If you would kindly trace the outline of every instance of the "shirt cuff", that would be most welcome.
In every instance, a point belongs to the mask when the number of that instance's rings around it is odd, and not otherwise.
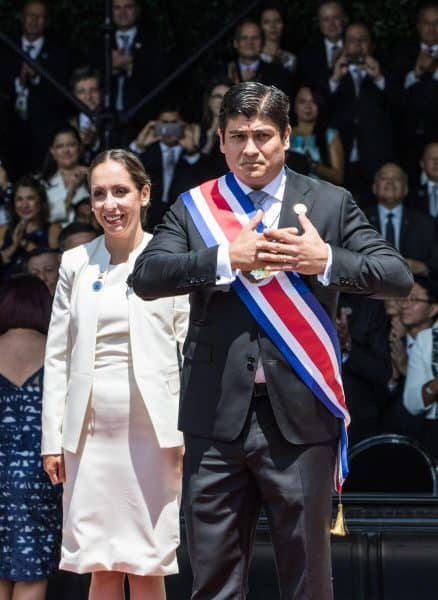
[[[129,145],[129,150],[130,150],[136,154],[142,154],[144,151],[144,149],[140,148],[134,139]]]
[[[329,80],[329,88],[331,93],[335,93],[337,90],[339,86],[339,82],[335,81],[331,78]]]
[[[386,81],[384,76],[382,76],[374,82],[376,86],[377,87],[382,91],[385,89],[386,85]]]
[[[412,70],[413,71],[408,72],[405,78],[404,84],[404,88],[406,89],[410,87],[419,81],[419,80],[415,74],[416,73]]]
[[[216,278],[216,285],[226,285],[232,283],[236,278],[235,271],[232,270],[230,262],[229,253],[229,248],[228,244],[220,244],[218,247],[217,259]]]
[[[333,256],[331,246],[328,244],[326,244],[328,250],[328,254],[326,266],[324,271],[322,274],[318,274],[317,277],[318,281],[325,287],[329,285],[330,283],[332,267]]]
[[[195,164],[199,160],[200,156],[200,153],[198,152],[195,153],[190,155],[186,154],[183,154],[183,157],[185,161],[191,165]]]

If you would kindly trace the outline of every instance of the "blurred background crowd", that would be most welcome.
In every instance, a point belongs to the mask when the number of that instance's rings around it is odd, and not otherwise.
[[[236,82],[254,80],[281,88],[290,96],[292,132],[286,162],[295,171],[348,188],[373,225],[407,258],[416,282],[409,297],[401,301],[376,301],[352,295],[341,296],[338,321],[346,396],[352,417],[350,444],[383,432],[406,435],[420,443],[435,461],[438,455],[438,239],[438,2],[416,3],[406,39],[381,46],[375,21],[355,15],[354,4],[334,1],[314,2],[315,35],[290,36],[287,3],[260,3],[238,23],[225,42],[200,58],[192,72],[186,70],[177,82],[134,111],[129,111],[169,75],[169,58],[158,35],[148,21],[147,6],[137,0],[112,0],[111,65],[111,94],[104,86],[105,57],[102,31],[81,42],[81,52],[75,53],[67,30],[62,38],[51,31],[50,6],[41,0],[29,0],[21,8],[3,12],[10,38],[23,53],[16,54],[7,43],[0,44],[0,307],[0,346],[12,351],[0,354],[0,429],[9,433],[0,440],[0,468],[3,486],[0,492],[0,520],[7,504],[20,495],[22,477],[29,477],[30,468],[12,469],[11,448],[34,448],[36,443],[28,434],[29,402],[38,413],[41,394],[42,353],[38,342],[47,330],[47,293],[53,297],[62,252],[93,239],[100,231],[91,211],[87,181],[87,165],[106,146],[128,148],[139,156],[152,180],[151,204],[143,227],[151,232],[180,192],[227,171],[217,136],[218,112],[224,93]],[[31,350],[34,377],[14,380],[5,356],[21,362]],[[45,69],[89,110],[82,112],[25,59],[26,55]],[[59,502],[40,482],[37,494],[39,504]],[[58,538],[57,524],[47,522],[47,534],[52,541]],[[44,572],[49,573],[55,560],[49,555]],[[34,333],[28,337],[17,337],[22,330]],[[42,291],[34,278],[45,283]],[[401,20],[405,3],[400,3]]]

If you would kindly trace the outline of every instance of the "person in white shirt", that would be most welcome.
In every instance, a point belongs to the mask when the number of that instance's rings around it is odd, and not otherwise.
[[[422,415],[424,419],[423,426],[419,434],[419,441],[431,454],[434,458],[438,458],[438,329],[436,321],[438,313],[438,284],[431,281],[427,289],[419,289],[416,283],[407,301],[417,305],[417,309],[428,317],[428,326],[417,333],[409,355],[403,399],[405,408],[413,415]],[[423,308],[418,308],[421,303]]]

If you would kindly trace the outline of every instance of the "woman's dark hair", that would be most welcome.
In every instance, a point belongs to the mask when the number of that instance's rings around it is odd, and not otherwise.
[[[40,201],[40,209],[38,223],[40,227],[45,225],[48,223],[49,215],[49,209],[46,191],[40,181],[30,176],[24,176],[17,180],[14,185],[12,195],[12,201],[10,211],[11,216],[10,227],[12,231],[17,224],[18,224],[19,218],[16,212],[15,205],[15,199],[18,189],[24,187],[30,188],[36,192]]]
[[[32,275],[25,274],[15,276],[0,286],[0,335],[2,335],[11,329],[21,328],[35,330],[47,335],[50,320],[52,300],[49,290],[42,280]]]
[[[230,88],[234,85],[233,81],[226,77],[220,78],[214,78],[207,86],[203,98],[202,114],[201,125],[203,129],[208,130],[211,125],[213,116],[209,106],[209,100],[212,92],[215,87],[220,86],[225,86]]]
[[[101,152],[97,155],[89,166],[88,175],[88,184],[91,190],[90,180],[93,170],[99,165],[109,160],[120,163],[125,167],[138,190],[141,191],[145,184],[151,186],[151,181],[150,177],[146,172],[142,163],[136,155],[124,149],[114,149]]]
[[[81,147],[82,143],[78,130],[74,127],[70,125],[66,125],[54,131],[50,139],[49,148],[44,161],[41,175],[44,180],[48,182],[52,176],[56,173],[58,167],[57,167],[56,163],[51,154],[50,149],[53,146],[58,135],[67,134],[71,134],[76,140]]]
[[[316,145],[319,149],[322,161],[324,164],[329,165],[328,149],[327,144],[327,104],[323,93],[316,87],[310,84],[304,83],[298,88],[295,97],[296,98],[301,89],[305,88],[309,90],[318,109],[318,113],[315,125],[312,133],[315,135]],[[294,108],[292,116],[292,121],[293,125],[297,125],[297,116]]]

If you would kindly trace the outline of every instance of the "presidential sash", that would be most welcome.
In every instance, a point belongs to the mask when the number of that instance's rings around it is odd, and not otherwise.
[[[335,489],[339,492],[348,473],[347,456],[347,430],[350,420],[345,400],[341,377],[341,360],[336,330],[326,312],[298,274],[294,272],[281,272],[255,283],[249,280],[238,270],[232,287],[257,322],[264,330],[300,378],[323,403],[330,412],[341,421],[339,448],[335,471]],[[232,242],[243,226],[255,215],[254,204],[237,183],[234,174],[230,173],[218,179],[208,181],[182,194],[182,199],[205,244],[209,247]],[[260,223],[257,228],[260,233],[265,227]]]

